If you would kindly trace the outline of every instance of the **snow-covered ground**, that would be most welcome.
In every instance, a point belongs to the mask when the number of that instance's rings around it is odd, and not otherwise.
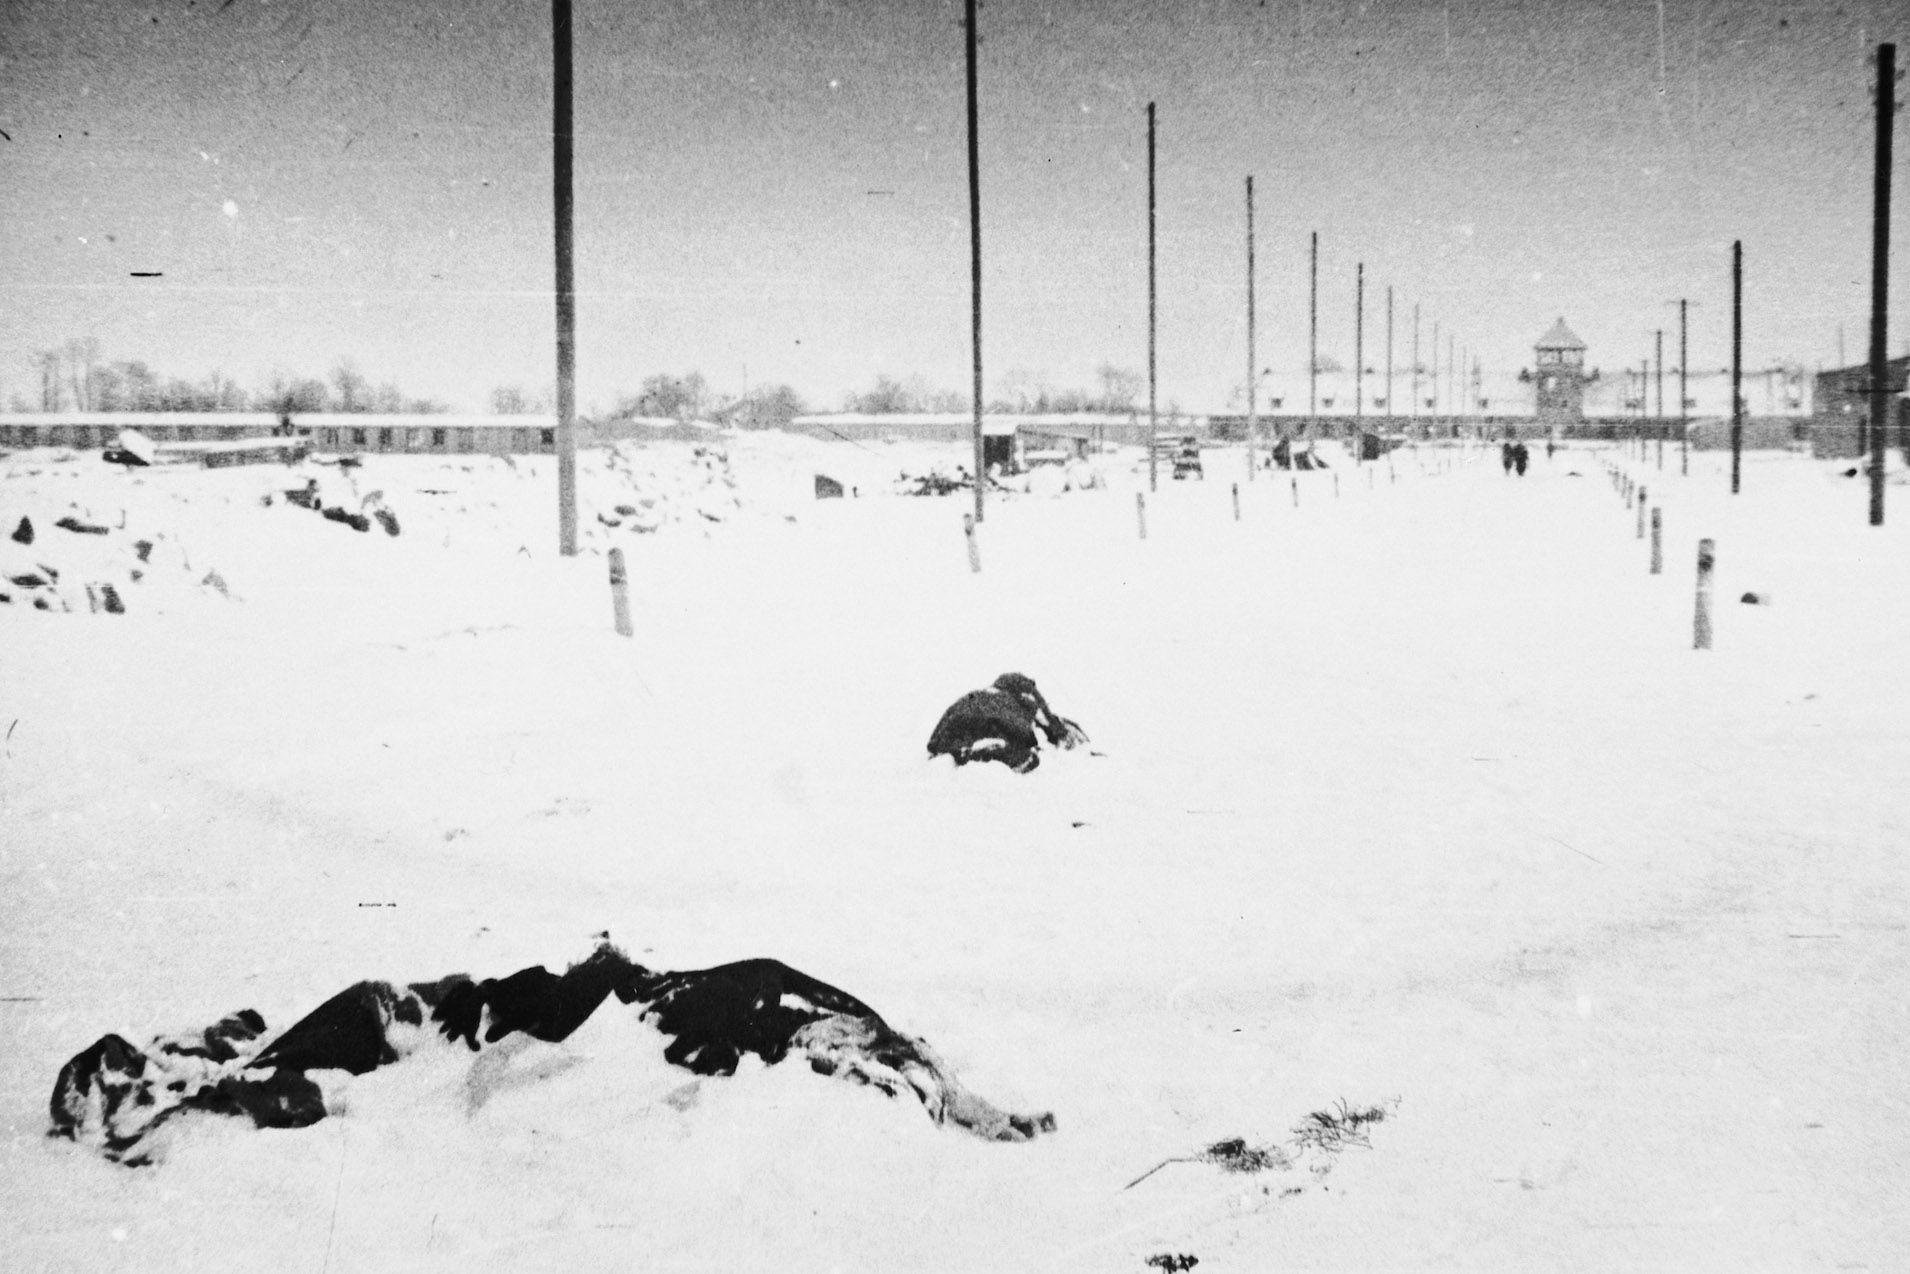
[[[859,447],[771,435],[731,439],[720,459],[671,444],[584,457],[585,553],[557,557],[552,463],[381,457],[325,481],[356,501],[377,490],[404,530],[359,533],[283,502],[303,470],[129,471],[32,452],[0,461],[0,536],[32,514],[41,554],[76,553],[65,580],[132,569],[131,540],[164,533],[120,614],[0,607],[0,1257],[7,1270],[197,1270],[236,1260],[283,1270],[1134,1270],[1187,1254],[1207,1270],[1905,1268],[1910,1262],[1904,1049],[1910,1026],[1904,775],[1910,774],[1910,487],[1893,485],[1890,526],[1868,528],[1859,481],[1798,456],[1753,455],[1732,498],[1720,455],[1694,455],[1690,478],[1614,451],[1568,450],[1508,479],[1493,452],[1424,449],[1356,470],[1244,477],[1237,455],[1211,454],[1206,482],[1162,482],[1137,535],[1135,453],[1106,464],[1107,489],[991,503],[971,574],[959,522],[970,501],[887,495],[896,473],[961,464],[963,449]],[[178,1125],[160,1166],[129,1171],[46,1135],[48,1091],[63,1060],[108,1029],[138,1040],[252,1006],[279,1028],[353,981],[564,966],[604,928],[637,960],[672,969],[769,954],[848,990],[937,1047],[975,1091],[1011,1109],[1054,1110],[1060,1130],[1026,1145],[992,1145],[931,1124],[919,1107],[787,1066],[699,1082],[663,1066],[629,1017],[606,1009],[571,1041],[479,1075],[452,1058],[362,1077],[343,1114],[300,1132],[259,1132],[210,1118]],[[1008,669],[1029,673],[1104,755],[1052,754],[1032,776],[924,760],[923,741],[946,703]],[[1666,571],[1655,577],[1602,462],[1623,461],[1666,507]],[[1716,649],[1691,650],[1695,543],[1717,540]],[[1383,1111],[1363,1148],[1308,1145],[1294,1129],[1338,1108]],[[1229,1137],[1288,1156],[1256,1174],[1177,1162]],[[628,553],[636,636],[613,634],[603,550]],[[813,501],[816,471],[857,488],[862,498]],[[69,511],[107,535],[52,528]]]

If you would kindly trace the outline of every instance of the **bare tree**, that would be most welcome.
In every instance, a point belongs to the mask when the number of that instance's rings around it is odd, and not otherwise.
[[[1141,373],[1118,367],[1110,363],[1099,366],[1096,375],[1100,390],[1099,408],[1111,412],[1125,412],[1134,410],[1136,401],[1145,381]]]
[[[54,412],[60,410],[62,394],[61,372],[62,354],[56,349],[37,351],[34,357],[39,368],[41,381],[41,411]]]
[[[332,374],[332,383],[336,390],[336,404],[339,412],[360,413],[370,410],[370,390],[368,382],[351,358],[342,358],[334,368]]]
[[[96,410],[90,390],[94,368],[99,356],[99,344],[96,337],[89,336],[67,340],[65,346],[67,372],[72,388],[76,409],[82,411]]]
[[[701,373],[693,371],[681,377],[659,374],[646,378],[639,394],[634,398],[625,397],[619,401],[617,415],[695,420],[703,418],[709,412],[710,396],[707,383]]]
[[[745,429],[761,429],[784,428],[805,410],[802,400],[790,386],[779,384],[754,386],[746,395],[731,406],[730,417],[737,427]]]
[[[490,395],[490,407],[493,414],[500,415],[516,415],[531,414],[530,397],[521,386],[511,385],[494,387]]]

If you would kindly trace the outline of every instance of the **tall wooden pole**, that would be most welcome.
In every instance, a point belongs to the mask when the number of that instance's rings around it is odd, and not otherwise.
[[[972,438],[974,473],[974,519],[979,523],[984,519],[985,491],[987,480],[983,423],[982,269],[979,170],[977,47],[977,0],[966,0],[966,86],[969,204],[971,236],[972,423]]]
[[[1742,242],[1738,240],[1733,243],[1732,267],[1733,307],[1731,441],[1732,450],[1731,493],[1739,493],[1741,482],[1742,419],[1741,373],[1742,369]]]
[[[1389,284],[1386,295],[1387,299],[1386,310],[1387,317],[1386,356],[1387,369],[1386,376],[1386,414],[1389,420],[1397,413],[1393,393],[1394,368],[1393,347],[1394,323],[1393,300],[1393,288]]]
[[[1432,413],[1434,420],[1433,428],[1437,428],[1440,396],[1440,376],[1439,371],[1440,349],[1440,322],[1436,320],[1433,326],[1431,338],[1431,350],[1433,366],[1430,370],[1430,376],[1432,392]]]
[[[1656,403],[1656,416],[1661,426],[1664,418],[1664,407],[1663,398],[1664,384],[1663,343],[1664,333],[1663,329],[1654,329],[1656,370],[1655,379]]]
[[[1318,352],[1318,231],[1311,234],[1310,262],[1309,377],[1309,422],[1318,415],[1317,394]]]
[[[1147,105],[1148,233],[1148,366],[1149,388],[1149,426],[1148,439],[1150,492],[1158,489],[1158,459],[1156,453],[1157,413],[1156,362],[1156,199],[1155,181],[1156,115],[1155,102]]]
[[[1448,337],[1447,364],[1448,394],[1448,403],[1454,419],[1454,435],[1457,436],[1460,417],[1460,405],[1457,398],[1456,367],[1456,336],[1449,332]]]
[[[1247,459],[1250,482],[1256,478],[1257,380],[1255,329],[1255,255],[1253,201],[1253,177],[1249,174],[1246,178],[1247,285],[1247,367],[1248,383]]]
[[[1679,305],[1680,325],[1679,334],[1680,369],[1679,374],[1680,437],[1681,455],[1681,476],[1688,475],[1689,448],[1688,443],[1688,417],[1689,401],[1687,377],[1688,373],[1688,346],[1687,335],[1688,301],[1680,298]]]
[[[1363,460],[1363,261],[1356,265],[1356,316],[1354,446],[1356,465]]]
[[[1664,370],[1663,329],[1654,329],[1655,343],[1655,361],[1656,417],[1652,429],[1656,466],[1662,471],[1663,461],[1665,419],[1663,398],[1664,386]]]
[[[1875,527],[1884,524],[1884,476],[1890,402],[1886,344],[1892,149],[1896,83],[1894,43],[1883,43],[1878,46],[1878,77],[1873,204],[1873,246],[1870,351],[1870,430],[1872,450],[1869,523]]]
[[[1412,370],[1410,378],[1411,390],[1410,414],[1416,424],[1419,407],[1420,390],[1419,386],[1420,364],[1420,305],[1416,303],[1413,310],[1413,335]],[[1417,438],[1416,427],[1413,435]]]
[[[575,293],[573,247],[573,115],[572,32],[570,0],[553,0],[553,190],[555,245],[555,280],[558,510],[561,556],[577,554],[575,396]]]

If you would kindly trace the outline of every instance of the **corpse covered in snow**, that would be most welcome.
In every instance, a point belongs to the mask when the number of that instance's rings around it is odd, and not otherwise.
[[[367,980],[341,991],[267,1044],[266,1022],[249,1008],[197,1033],[156,1039],[142,1051],[114,1033],[102,1037],[63,1066],[51,1097],[52,1134],[94,1146],[114,1161],[136,1166],[152,1162],[147,1137],[172,1116],[191,1111],[248,1118],[260,1128],[299,1128],[328,1116],[327,1089],[431,1047],[465,1046],[475,1053],[518,1033],[553,1045],[567,1039],[612,995],[660,1032],[665,1061],[700,1075],[733,1075],[745,1053],[772,1064],[798,1052],[814,1071],[874,1086],[890,1096],[913,1092],[937,1124],[951,1122],[993,1141],[1023,1141],[1055,1128],[1053,1115],[1006,1113],[965,1088],[924,1040],[899,1033],[857,998],[772,959],[755,959],[689,972],[648,971],[604,939],[590,956],[559,976],[540,966],[480,982],[461,974],[405,986]]]
[[[997,678],[990,687],[966,693],[946,710],[933,731],[927,745],[930,756],[949,755],[958,767],[971,761],[999,761],[1021,774],[1039,766],[1037,728],[1056,748],[1071,749],[1088,741],[1079,725],[1053,712],[1031,678],[1018,673],[1006,673]]]

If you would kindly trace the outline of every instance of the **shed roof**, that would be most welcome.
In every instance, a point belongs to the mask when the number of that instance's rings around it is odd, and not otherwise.
[[[1570,349],[1585,350],[1586,346],[1565,324],[1561,316],[1554,324],[1536,343],[1536,349]]]

